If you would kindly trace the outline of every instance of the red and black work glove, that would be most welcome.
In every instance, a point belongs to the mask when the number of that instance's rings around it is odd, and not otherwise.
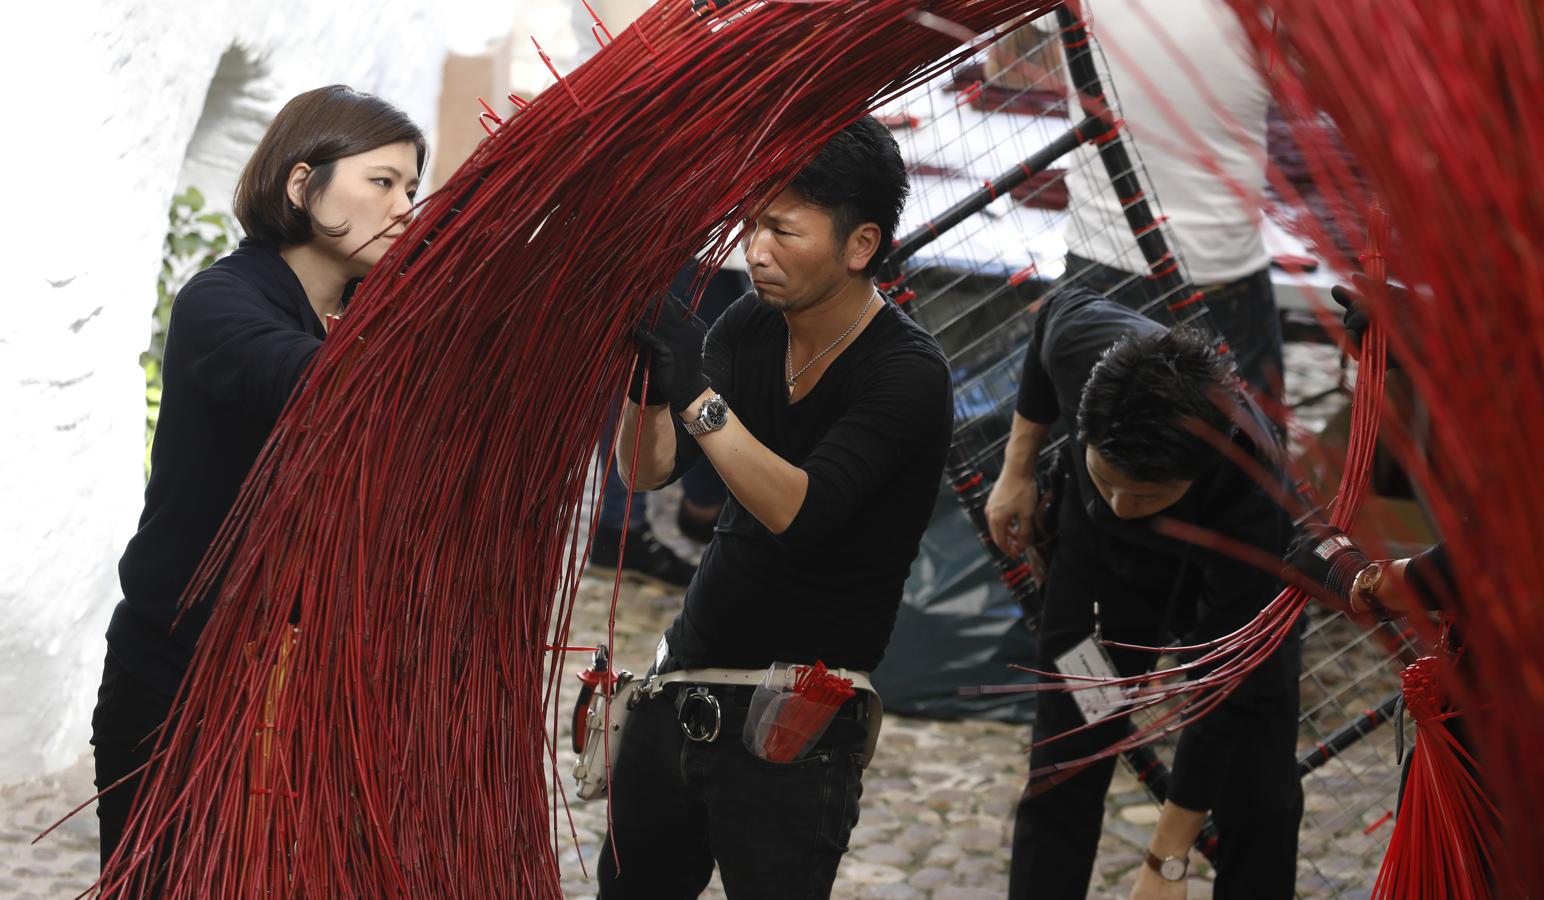
[[[1356,576],[1371,563],[1356,544],[1339,528],[1323,522],[1311,522],[1303,525],[1303,530],[1288,546],[1285,561],[1289,569],[1312,583],[1320,586],[1351,609],[1357,609],[1351,598]],[[1381,619],[1389,618],[1388,612],[1369,599],[1370,611]]]
[[[1359,355],[1363,338],[1370,321],[1366,310],[1365,299],[1369,294],[1379,290],[1387,292],[1390,321],[1401,321],[1410,305],[1410,297],[1406,288],[1391,284],[1378,284],[1363,274],[1357,273],[1352,275],[1353,285],[1337,285],[1331,288],[1331,297],[1345,310],[1342,321],[1349,347],[1355,352],[1351,355]],[[1387,358],[1387,367],[1400,368],[1397,358],[1391,353]]]
[[[632,336],[640,349],[627,395],[631,400],[645,406],[669,405],[673,413],[681,413],[710,386],[702,371],[702,353],[707,326],[678,300],[667,295],[655,309],[648,311]],[[643,395],[644,373],[648,373],[648,393]]]

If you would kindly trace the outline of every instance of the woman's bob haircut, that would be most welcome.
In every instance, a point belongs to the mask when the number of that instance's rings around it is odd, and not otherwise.
[[[234,199],[234,213],[248,237],[275,248],[306,244],[318,231],[337,237],[347,229],[333,230],[314,221],[308,210],[331,182],[337,160],[403,141],[416,145],[418,171],[421,176],[428,149],[423,133],[405,113],[380,98],[340,85],[331,85],[302,93],[285,104],[269,127],[238,179]],[[285,186],[294,167],[302,162],[313,169],[305,184],[303,202],[298,208],[290,203]]]

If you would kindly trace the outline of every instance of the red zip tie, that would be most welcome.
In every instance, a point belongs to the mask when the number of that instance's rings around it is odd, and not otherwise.
[[[991,179],[983,182],[983,186],[988,190],[994,200],[998,197],[997,191]]]
[[[960,92],[960,96],[956,101],[956,106],[961,106],[974,101],[979,95],[983,87],[983,82],[976,81]]]
[[[580,0],[584,7],[591,16],[593,21],[591,33],[601,47],[604,48],[615,40],[601,19],[593,9],[587,0]],[[601,34],[596,31],[597,27],[605,36],[605,40],[601,39]]]
[[[917,295],[916,291],[912,289],[907,289],[892,299],[898,305],[904,305],[916,299]]]
[[[659,55],[652,43],[648,40],[646,35],[641,27],[642,22],[641,18],[633,23],[632,28],[645,48],[651,55],[656,57]]]
[[[961,493],[974,487],[982,481],[983,477],[980,472],[976,472],[964,481],[956,483],[953,486],[956,491]]]
[[[1391,809],[1382,816],[1363,830],[1363,835],[1370,835],[1374,831],[1393,818],[1394,814]]]
[[[479,114],[478,121],[488,135],[492,136],[497,128],[503,126],[504,120],[489,105],[486,101],[478,96],[477,101],[483,108],[484,112]]]
[[[1169,220],[1167,214],[1156,218],[1150,223],[1134,232],[1135,237],[1140,238],[1158,229],[1161,225]]]
[[[1204,295],[1201,291],[1196,291],[1182,300],[1169,304],[1167,308],[1171,311],[1176,311],[1199,301],[1203,299]]]
[[[1152,264],[1153,270],[1147,277],[1150,280],[1156,280],[1177,271],[1178,263],[1175,259],[1171,251],[1166,251],[1161,258]],[[1161,270],[1156,269],[1161,266],[1166,262],[1169,264]]]
[[[1117,198],[1123,208],[1131,205],[1145,198],[1145,191],[1140,189],[1133,194],[1127,197],[1119,197]]]
[[[1010,285],[1017,285],[1022,283],[1039,272],[1035,263],[1030,264],[1014,273],[1008,279]]]
[[[1124,119],[1117,118],[1108,124],[1109,128],[1104,134],[1095,137],[1090,140],[1091,143],[1101,145],[1110,141],[1117,137],[1125,125]]]
[[[589,112],[585,106],[569,84],[557,70],[549,57],[533,35],[531,40],[544,64],[576,105],[583,112]]]

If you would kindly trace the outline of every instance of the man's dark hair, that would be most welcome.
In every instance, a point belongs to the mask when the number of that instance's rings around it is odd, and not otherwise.
[[[1077,418],[1079,438],[1098,451],[1107,463],[1139,482],[1194,480],[1220,457],[1200,434],[1206,431],[1228,435],[1234,426],[1225,408],[1232,405],[1235,380],[1228,362],[1217,354],[1206,332],[1180,326],[1166,331],[1124,336],[1105,351],[1084,386]]]
[[[422,173],[428,148],[422,131],[405,113],[380,98],[338,84],[303,92],[284,105],[264,135],[239,177],[234,198],[234,213],[248,237],[275,248],[305,244],[318,232],[334,237],[347,233],[347,222],[333,228],[315,221],[308,210],[332,181],[337,160],[400,142],[412,142],[416,148],[418,175]],[[285,188],[291,171],[300,162],[311,166],[300,208],[291,207]]]
[[[844,128],[830,139],[806,168],[797,175],[789,187],[805,201],[827,210],[832,217],[834,234],[839,241],[845,241],[859,225],[871,222],[877,224],[881,232],[879,246],[863,272],[870,277],[877,274],[889,253],[909,189],[909,182],[897,143],[887,128],[870,115],[865,115]]]

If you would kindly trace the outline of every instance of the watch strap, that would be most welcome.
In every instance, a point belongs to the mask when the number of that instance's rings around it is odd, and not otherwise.
[[[715,431],[727,424],[727,416],[716,425],[706,420],[705,413],[709,405],[715,403],[726,406],[721,395],[716,393],[701,402],[697,409],[697,416],[690,422],[683,422],[683,427],[688,435],[697,436]]]

